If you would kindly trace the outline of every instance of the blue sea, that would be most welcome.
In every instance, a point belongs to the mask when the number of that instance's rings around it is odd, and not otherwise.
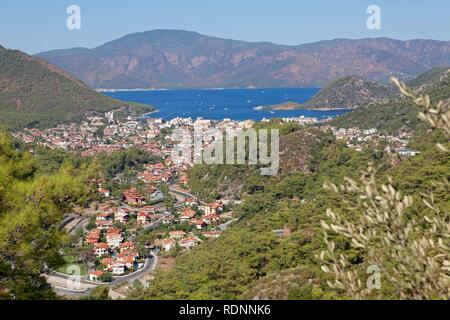
[[[147,116],[154,118],[161,118],[168,120],[178,117],[195,119],[199,117],[212,120],[222,120],[226,118],[239,121],[248,119],[258,121],[263,119],[304,116],[309,117],[315,117],[320,119],[339,116],[347,112],[347,110],[327,111],[294,110],[264,111],[254,110],[255,107],[279,104],[290,101],[304,103],[320,90],[316,88],[272,88],[270,89],[219,89],[197,90],[165,90],[143,91],[119,91],[103,93],[111,97],[125,101],[135,102],[154,105],[159,111]]]

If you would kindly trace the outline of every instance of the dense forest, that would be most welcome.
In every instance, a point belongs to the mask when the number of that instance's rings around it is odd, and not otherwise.
[[[0,129],[0,298],[11,299],[50,299],[56,297],[41,274],[45,265],[51,266],[58,263],[58,250],[68,239],[65,233],[61,232],[58,228],[64,214],[74,205],[82,205],[86,203],[93,191],[93,186],[92,182],[98,169],[94,163],[76,168],[69,162],[64,162],[51,168],[43,168],[42,163],[29,153],[21,150],[19,145],[15,144],[8,133]]]
[[[133,103],[126,103],[107,97],[96,92],[64,71],[40,59],[32,57],[18,51],[8,50],[0,46],[0,124],[12,128],[20,128],[24,126],[46,127],[69,121],[78,122],[87,117],[100,114],[116,109],[126,110],[130,114],[138,115],[154,110],[152,107]],[[132,109],[125,106],[132,106]]]

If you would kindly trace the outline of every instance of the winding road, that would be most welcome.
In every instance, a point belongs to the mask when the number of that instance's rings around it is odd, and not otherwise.
[[[154,254],[145,261],[143,268],[139,269],[139,270],[127,275],[115,278],[112,282],[106,283],[97,283],[88,281],[86,277],[78,277],[52,272],[50,274],[46,274],[47,281],[51,284],[54,291],[58,294],[74,298],[78,298],[82,296],[86,296],[92,293],[95,288],[101,285],[106,285],[112,288],[112,287],[126,283],[131,283],[134,281],[139,279],[146,274],[154,271],[157,265],[158,258],[156,254]],[[80,289],[75,288],[76,284]],[[63,286],[64,283],[67,286]],[[71,289],[70,286],[74,286]]]

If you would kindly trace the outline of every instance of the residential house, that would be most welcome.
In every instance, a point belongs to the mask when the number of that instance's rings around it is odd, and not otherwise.
[[[121,244],[120,245],[120,251],[122,252],[132,250],[136,249],[135,248],[135,246],[133,242],[125,242]]]
[[[181,230],[176,230],[178,231],[173,231],[169,232],[169,237],[172,239],[179,239],[183,238],[186,234],[185,232]]]
[[[89,272],[89,280],[95,282],[99,282],[99,280],[102,275],[103,277],[104,271],[100,270],[94,270]]]
[[[202,235],[206,238],[211,239],[218,238],[224,233],[220,231],[205,231],[201,233],[203,234]]]
[[[138,212],[137,219],[137,223],[141,225],[144,225],[149,223],[149,213],[144,211],[143,211],[139,213]]]
[[[410,157],[414,157],[421,153],[420,151],[411,149],[398,149],[397,152],[400,156]]]
[[[199,230],[203,229],[203,228],[207,227],[207,223],[202,219],[193,219],[189,221],[190,225],[194,226]]]
[[[106,198],[111,196],[111,194],[110,190],[105,189],[101,188],[98,189],[98,190],[101,196]]]
[[[121,275],[125,274],[125,265],[121,263],[117,263],[112,266],[112,274],[117,276],[121,276]]]
[[[162,249],[165,251],[170,251],[174,249],[176,245],[176,241],[172,239],[168,238],[169,239],[162,239],[161,244]]]
[[[108,220],[110,216],[108,213],[100,213],[102,214],[98,214],[96,217],[96,221],[108,221]]]
[[[104,270],[107,271],[111,270],[113,265],[114,265],[116,261],[112,258],[108,258],[110,257],[102,259],[101,263],[104,267]]]
[[[135,188],[131,188],[123,193],[123,201],[131,205],[141,205],[145,203],[145,197],[142,196]]]
[[[197,200],[194,198],[186,198],[185,203],[186,206],[191,207],[199,204]]]
[[[114,217],[115,222],[124,223],[125,223],[128,221],[130,214],[129,215],[129,210],[125,208],[120,208],[115,212]]]
[[[94,246],[94,252],[97,257],[100,257],[109,254],[109,245],[106,243],[95,243]]]
[[[109,221],[103,221],[99,220],[101,221],[96,221],[96,223],[95,223],[98,229],[103,230],[107,230],[113,226],[113,221],[107,220]]]
[[[99,242],[100,240],[100,236],[101,230],[97,229],[92,229],[88,234],[86,237],[86,242],[89,244],[94,244]]]
[[[111,249],[119,248],[124,238],[123,238],[121,230],[117,229],[109,229],[107,233],[106,240]]]
[[[190,237],[189,238],[185,238],[180,240],[179,243],[180,247],[184,249],[185,250],[191,250],[192,248],[200,243],[200,241],[198,238]]]
[[[216,223],[220,221],[220,215],[214,214],[208,214],[210,215],[205,215],[201,218],[208,224],[212,224]]]
[[[188,223],[191,219],[195,217],[196,213],[196,212],[189,208],[186,208],[182,213],[180,216],[180,223]]]

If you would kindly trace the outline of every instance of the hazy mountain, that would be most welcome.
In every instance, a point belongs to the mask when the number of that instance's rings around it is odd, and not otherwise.
[[[90,115],[94,115],[130,104],[104,96],[96,92],[83,83],[59,68],[52,65],[45,61],[28,55],[19,51],[8,50],[0,46],[0,124],[12,128],[26,125],[47,126],[53,125],[61,121],[78,121]],[[153,109],[147,106],[132,104],[132,112],[147,111]]]
[[[92,49],[80,48],[52,51],[41,53],[38,56],[68,71],[95,88],[144,88],[209,87],[277,87],[322,86],[336,79],[354,75],[370,80],[385,82],[391,74],[406,79],[413,77],[434,67],[450,65],[450,42],[427,40],[402,41],[385,38],[354,40],[340,39],[296,46],[279,45],[267,42],[255,43],[215,38],[193,32],[170,30],[157,30],[148,32],[131,34]]]

